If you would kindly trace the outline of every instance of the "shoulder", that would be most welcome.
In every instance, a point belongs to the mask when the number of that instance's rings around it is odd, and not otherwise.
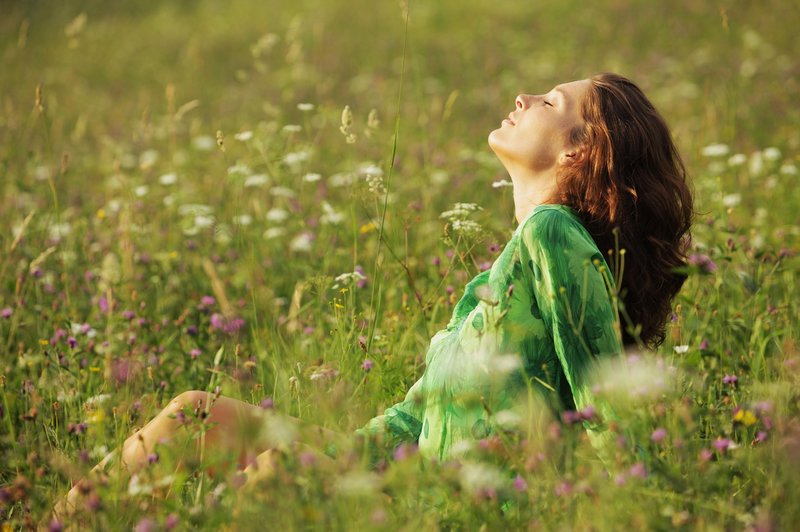
[[[583,240],[586,234],[586,230],[575,213],[567,207],[562,205],[548,205],[537,206],[519,228],[522,244],[529,246],[542,245],[548,247],[561,247],[568,246],[576,240]]]

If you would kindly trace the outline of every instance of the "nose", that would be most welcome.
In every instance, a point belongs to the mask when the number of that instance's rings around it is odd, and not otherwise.
[[[524,109],[528,107],[532,96],[527,94],[519,94],[516,98],[515,102],[517,109]]]

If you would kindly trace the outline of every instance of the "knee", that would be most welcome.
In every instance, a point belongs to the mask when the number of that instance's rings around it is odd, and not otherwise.
[[[208,395],[207,392],[196,390],[189,390],[181,393],[172,399],[168,405],[167,409],[172,413],[176,413],[184,408],[191,410],[197,408],[201,408],[205,405],[205,401]]]

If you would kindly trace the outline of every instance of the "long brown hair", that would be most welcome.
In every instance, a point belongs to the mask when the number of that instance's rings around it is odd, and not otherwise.
[[[582,103],[581,112],[585,125],[573,131],[570,139],[574,145],[584,147],[583,156],[558,170],[558,202],[569,206],[578,212],[613,272],[624,268],[618,288],[621,301],[623,343],[628,344],[639,341],[652,348],[663,342],[667,318],[671,312],[671,302],[687,278],[674,270],[685,265],[689,232],[693,217],[693,197],[687,181],[686,170],[665,121],[637,85],[625,77],[611,73],[601,73],[590,78],[591,86]]]

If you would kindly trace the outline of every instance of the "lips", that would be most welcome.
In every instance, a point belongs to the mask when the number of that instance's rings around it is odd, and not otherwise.
[[[511,113],[510,112],[507,119],[511,122],[512,125],[514,125],[516,124],[513,118]]]

